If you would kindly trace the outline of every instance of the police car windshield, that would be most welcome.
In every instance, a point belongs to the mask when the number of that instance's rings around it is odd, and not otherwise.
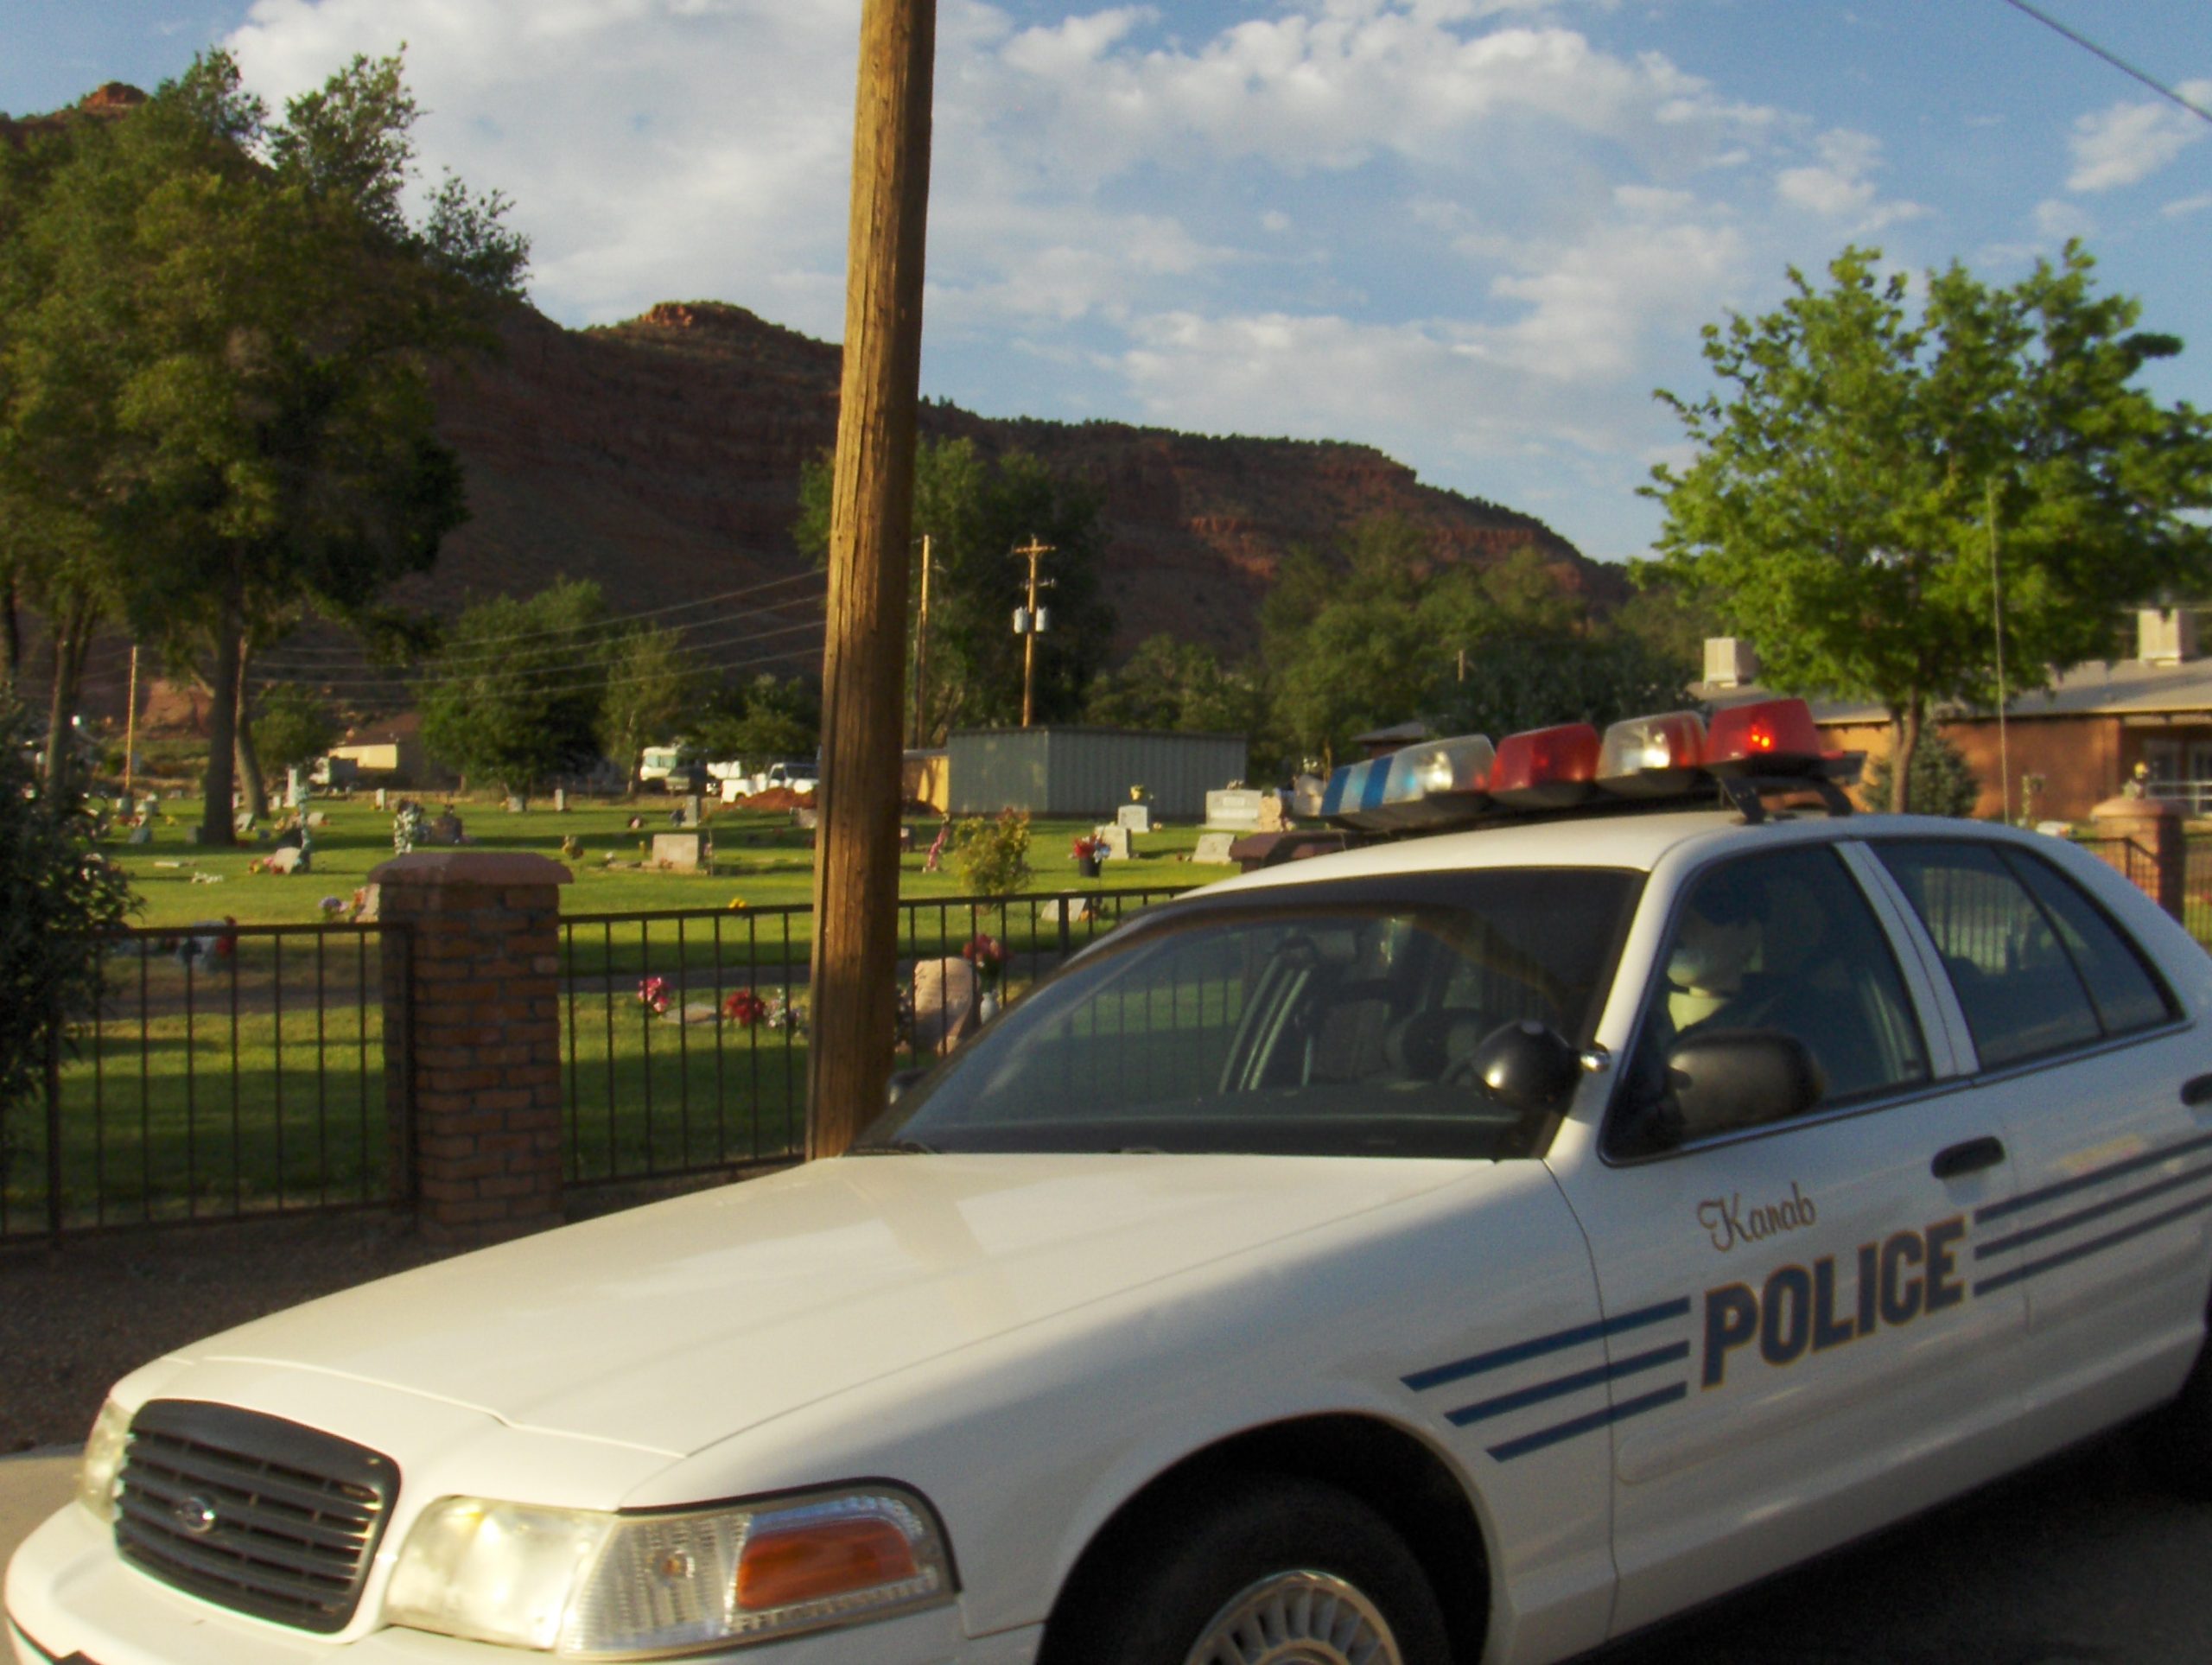
[[[1468,1060],[1481,1039],[1505,1022],[1534,1018],[1579,1045],[1587,1044],[1641,877],[1611,869],[1513,869],[1306,885],[1239,893],[1166,911],[1033,991],[878,1121],[861,1147],[940,1151],[1213,1153],[1494,1158],[1529,1154],[1538,1129],[1482,1092]]]

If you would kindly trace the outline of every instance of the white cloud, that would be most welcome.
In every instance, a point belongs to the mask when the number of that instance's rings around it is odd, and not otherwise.
[[[2101,192],[2137,183],[2165,167],[2185,148],[2205,137],[2208,124],[2182,109],[2163,101],[2127,101],[2076,119],[2069,143],[2075,166],[2067,181],[2068,189],[2079,193]],[[2177,90],[2196,104],[2212,104],[2212,79],[2182,82]]]
[[[2086,237],[2093,233],[2095,228],[2094,220],[2076,205],[2053,198],[2037,204],[2032,214],[2033,224],[2039,236],[2050,242],[2062,242],[2069,238]]]
[[[1872,231],[1901,220],[1923,217],[1928,211],[1921,205],[1903,200],[1883,201],[1872,175],[1881,167],[1881,143],[1872,135],[1839,128],[1821,135],[1816,145],[1821,160],[1815,164],[1783,169],[1776,175],[1776,193],[1783,204],[1826,219],[1853,220],[1857,231]]]
[[[2203,194],[2171,201],[2164,205],[2160,212],[2165,218],[2181,218],[2194,214],[2212,207],[2212,194]]]

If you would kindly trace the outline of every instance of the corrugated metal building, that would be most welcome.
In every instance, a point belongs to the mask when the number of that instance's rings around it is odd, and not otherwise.
[[[1169,734],[1077,726],[954,732],[948,740],[950,813],[962,816],[991,814],[1008,806],[1041,815],[1110,817],[1117,807],[1130,801],[1130,787],[1142,785],[1156,815],[1195,820],[1205,813],[1205,795],[1244,776],[1248,766],[1248,740],[1238,735]]]

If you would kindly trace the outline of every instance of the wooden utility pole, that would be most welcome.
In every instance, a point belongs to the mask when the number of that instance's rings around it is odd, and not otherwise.
[[[138,686],[139,646],[134,642],[130,651],[128,692],[126,706],[126,736],[123,793],[126,799],[131,798],[135,755],[135,727]]]
[[[925,744],[924,709],[926,686],[925,672],[928,639],[931,551],[931,535],[922,535],[912,693],[910,716],[911,745],[918,749]]]
[[[863,0],[856,99],[842,376],[833,488],[810,999],[807,1157],[838,1155],[883,1109],[894,1050],[901,703],[922,314],[935,15],[934,0]]]
[[[1055,552],[1055,547],[1043,544],[1033,533],[1028,543],[1012,551],[1015,557],[1027,561],[1027,602],[1019,627],[1024,638],[1022,728],[1033,724],[1035,644],[1041,629],[1039,604],[1039,562],[1044,556]]]

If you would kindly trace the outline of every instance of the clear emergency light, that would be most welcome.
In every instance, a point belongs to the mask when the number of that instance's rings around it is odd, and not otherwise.
[[[1610,726],[1604,734],[1596,772],[1596,785],[1604,791],[1622,796],[1642,797],[1679,794],[1694,786],[1708,749],[1704,722],[1693,712],[1674,712],[1628,719]]]

